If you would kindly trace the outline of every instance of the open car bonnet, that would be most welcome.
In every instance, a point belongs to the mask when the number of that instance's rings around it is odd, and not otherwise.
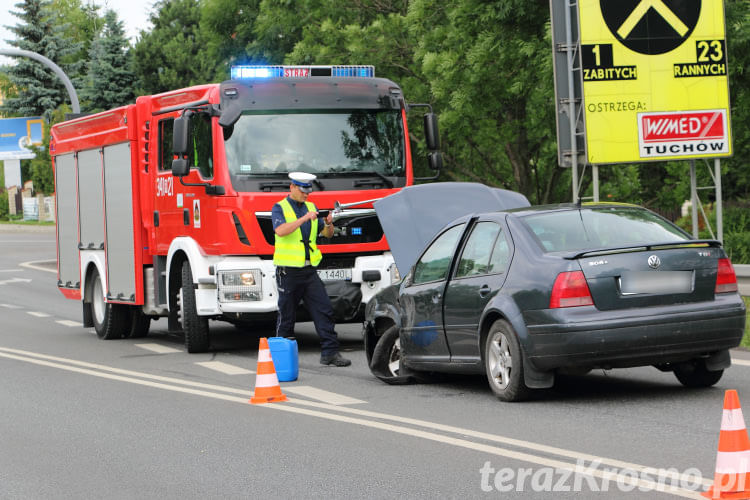
[[[391,249],[397,268],[402,276],[406,274],[420,256],[425,247],[445,225],[460,217],[474,213],[490,212],[530,206],[528,199],[522,194],[477,183],[449,182],[441,182],[407,187],[396,193],[375,202],[374,207]]]

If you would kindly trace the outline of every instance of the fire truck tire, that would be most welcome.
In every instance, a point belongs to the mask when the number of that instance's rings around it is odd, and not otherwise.
[[[189,353],[196,353],[208,351],[209,346],[209,340],[208,336],[209,330],[208,323],[208,319],[197,314],[195,291],[193,284],[192,274],[189,262],[185,261],[182,268],[182,278],[179,301],[180,301],[181,316],[186,348]]]
[[[140,306],[131,306],[131,322],[129,331],[127,335],[128,338],[142,338],[147,336],[150,328],[151,318],[150,316],[144,314]]]
[[[119,339],[123,338],[128,332],[130,328],[130,319],[128,306],[121,304],[114,304],[105,302],[104,288],[98,271],[94,270],[90,283],[92,289],[90,306],[95,330],[98,337],[104,340]]]

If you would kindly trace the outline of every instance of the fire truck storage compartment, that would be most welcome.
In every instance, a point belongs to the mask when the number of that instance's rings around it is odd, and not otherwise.
[[[57,286],[67,288],[80,288],[80,265],[78,251],[78,221],[76,195],[77,188],[75,156],[72,152],[68,154],[60,155],[55,158],[56,172],[56,184],[55,188],[56,196],[57,243],[58,249],[59,282]]]
[[[102,159],[100,149],[78,151],[78,190],[79,202],[80,244],[79,248],[83,250],[104,249],[104,235],[102,179]]]
[[[130,144],[126,142],[103,147],[103,152],[106,229],[106,256],[108,279],[108,299],[123,302],[136,302],[136,283],[135,248],[133,218],[133,193]]]

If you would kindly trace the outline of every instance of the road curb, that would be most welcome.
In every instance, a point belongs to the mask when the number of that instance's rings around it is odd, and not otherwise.
[[[55,233],[56,229],[56,225],[37,225],[15,224],[0,224],[0,233],[7,232],[15,232],[38,233]]]

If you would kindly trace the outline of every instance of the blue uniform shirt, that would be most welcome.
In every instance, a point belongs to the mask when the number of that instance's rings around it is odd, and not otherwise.
[[[284,216],[281,206],[277,202],[272,209],[272,221],[274,232],[278,226],[287,222]],[[294,200],[288,196],[287,199],[295,213],[298,219],[305,215],[308,211],[306,204],[303,202],[301,203]],[[311,221],[307,221],[300,226],[300,229],[303,241],[309,242],[311,229]],[[305,261],[310,259],[309,251],[310,253],[309,244],[305,244]]]

